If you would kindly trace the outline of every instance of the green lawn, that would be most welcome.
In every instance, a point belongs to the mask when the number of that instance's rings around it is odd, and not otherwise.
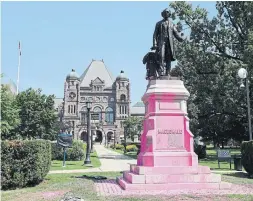
[[[137,152],[126,152],[128,153],[124,154],[124,151],[119,149],[111,149],[110,147],[111,150],[116,152],[119,153],[123,154],[130,157],[136,159],[137,159]]]
[[[208,166],[213,170],[224,170],[229,171],[230,169],[229,163],[225,162],[220,162],[220,167],[222,168],[218,168],[218,163],[216,154],[216,150],[212,148],[207,148],[207,158],[205,159],[201,159],[199,160],[199,164],[204,166]],[[137,152],[129,152],[125,154],[125,155],[135,159],[137,158]],[[233,149],[235,148],[231,149],[230,148],[231,154],[231,155],[238,154],[240,154],[241,153],[239,148],[237,149]],[[123,151],[119,149],[110,149],[112,150],[119,153],[124,154],[124,151]],[[231,167],[233,171],[234,169],[234,165],[232,160],[232,164]]]
[[[66,161],[66,165],[67,166],[63,167],[63,161],[55,160],[54,159],[51,163],[51,167],[50,170],[66,170],[83,169],[91,168],[89,167],[83,166],[84,162],[84,159],[80,161]],[[93,168],[96,167],[100,167],[101,165],[99,158],[98,159],[97,154],[95,151],[90,155],[92,166],[93,164]]]
[[[94,183],[91,179],[77,178],[75,177],[84,175],[83,173],[77,173],[75,174],[50,174],[46,176],[45,180],[38,185],[34,187],[28,187],[26,188],[7,191],[2,191],[2,200],[9,201],[51,201],[58,201],[68,192],[74,195],[82,198],[86,201],[109,201],[140,201],[173,200],[208,200],[226,201],[228,200],[237,201],[253,201],[253,195],[179,195],[175,196],[155,195],[145,195],[122,197],[117,196],[113,197],[114,196],[107,197],[97,196],[96,192],[94,188]],[[242,173],[236,173],[231,174],[222,174],[222,181],[227,181],[233,183],[250,186],[252,185],[253,190],[253,180],[246,177],[246,174]],[[105,176],[109,179],[114,179],[118,176],[123,174],[119,172],[104,172],[102,173],[86,173],[85,175],[92,176],[92,175],[101,176]]]

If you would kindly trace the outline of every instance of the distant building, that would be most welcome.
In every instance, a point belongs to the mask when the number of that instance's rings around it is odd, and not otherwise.
[[[132,106],[131,109],[131,116],[135,116],[142,117],[145,115],[145,106],[143,102],[138,102]]]
[[[87,139],[87,114],[86,101],[89,100],[92,102],[91,114],[98,114],[99,120],[92,120],[92,130],[94,138],[99,141],[107,139],[110,140],[114,139],[114,134],[115,132],[116,142],[120,142],[124,135],[123,121],[130,116],[130,111],[133,116],[143,116],[145,111],[143,104],[139,103],[136,104],[130,109],[130,84],[129,80],[123,71],[114,79],[108,68],[105,65],[103,61],[93,60],[80,77],[73,69],[67,76],[64,85],[64,99],[55,98],[55,107],[59,115],[60,120],[70,123],[72,125],[71,132],[73,135],[74,139],[80,139],[86,141]]]
[[[9,82],[2,83],[2,85],[7,86],[9,86],[7,87],[11,90],[10,91],[13,95],[17,95],[17,87],[15,83],[11,80],[7,81]]]

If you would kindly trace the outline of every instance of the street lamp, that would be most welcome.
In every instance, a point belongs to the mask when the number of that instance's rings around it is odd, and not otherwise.
[[[116,147],[116,130],[114,128],[114,150]]]
[[[126,136],[127,132],[126,134],[127,130],[127,128],[128,127],[124,126],[124,154],[126,154]]]
[[[90,143],[91,127],[91,118],[90,114],[91,106],[92,102],[88,101],[86,102],[87,112],[87,142],[86,153],[86,157],[84,163],[85,166],[89,166],[90,168],[92,166],[90,158]]]
[[[249,140],[252,140],[252,132],[251,121],[250,106],[249,89],[249,81],[247,75],[248,77],[248,73],[246,69],[244,68],[240,68],[238,71],[238,75],[241,79],[241,83],[240,88],[244,88],[245,87],[243,83],[244,78],[245,80],[246,85],[247,101],[247,105],[248,115],[248,119],[249,135]]]

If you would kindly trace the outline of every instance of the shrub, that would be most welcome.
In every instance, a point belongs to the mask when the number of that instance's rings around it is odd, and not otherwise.
[[[69,148],[67,151],[67,159],[70,160],[75,161],[79,161],[83,159],[85,155],[84,147],[85,149],[85,147],[83,142],[81,141],[76,140],[74,141],[73,142],[72,148]]]
[[[206,150],[206,146],[201,140],[203,139],[200,137],[195,137],[194,140],[194,151],[198,156],[199,160],[200,159],[206,158],[207,153]]]
[[[115,147],[115,149],[118,149],[123,150],[124,149],[124,145],[120,144],[116,144]],[[114,145],[112,145],[114,144],[110,145],[110,148],[114,149]]]
[[[83,143],[83,141],[77,140],[73,140],[73,143],[71,148],[67,148],[66,151],[66,160],[69,161],[79,161],[83,159],[85,154],[86,148],[86,144]],[[57,143],[52,143],[52,160],[63,160],[63,152],[64,154],[63,148],[57,145]]]
[[[242,164],[244,168],[247,172],[249,174],[250,178],[253,178],[253,141],[246,141],[248,142],[243,142],[241,146],[242,160]]]
[[[3,190],[10,189],[20,188],[37,184],[42,181],[49,171],[51,163],[51,146],[50,141],[45,140],[15,141],[1,141],[1,173],[2,181],[1,185]]]
[[[127,145],[126,147],[126,151],[129,152],[134,152],[138,151],[138,149],[136,145]]]

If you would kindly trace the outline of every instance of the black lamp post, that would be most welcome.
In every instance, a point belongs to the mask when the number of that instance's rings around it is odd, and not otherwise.
[[[89,152],[93,153],[93,135],[94,129],[96,129],[96,127],[93,127],[92,131],[91,132],[91,151]]]
[[[126,126],[124,126],[124,154],[126,154],[126,133],[127,131]]]
[[[240,87],[243,88],[245,87],[243,83],[243,80],[245,80],[246,85],[247,101],[248,118],[248,123],[249,139],[251,142],[252,138],[252,129],[251,120],[250,105],[249,88],[249,84],[248,73],[246,69],[244,68],[240,68],[238,71],[238,75],[241,79],[242,83],[241,83]]]
[[[116,130],[114,130],[114,150],[116,147]]]
[[[90,158],[90,144],[91,128],[91,117],[90,113],[91,105],[92,103],[89,101],[86,102],[87,110],[87,142],[86,153],[86,157],[84,163],[85,166],[90,166],[88,167],[92,166]]]

